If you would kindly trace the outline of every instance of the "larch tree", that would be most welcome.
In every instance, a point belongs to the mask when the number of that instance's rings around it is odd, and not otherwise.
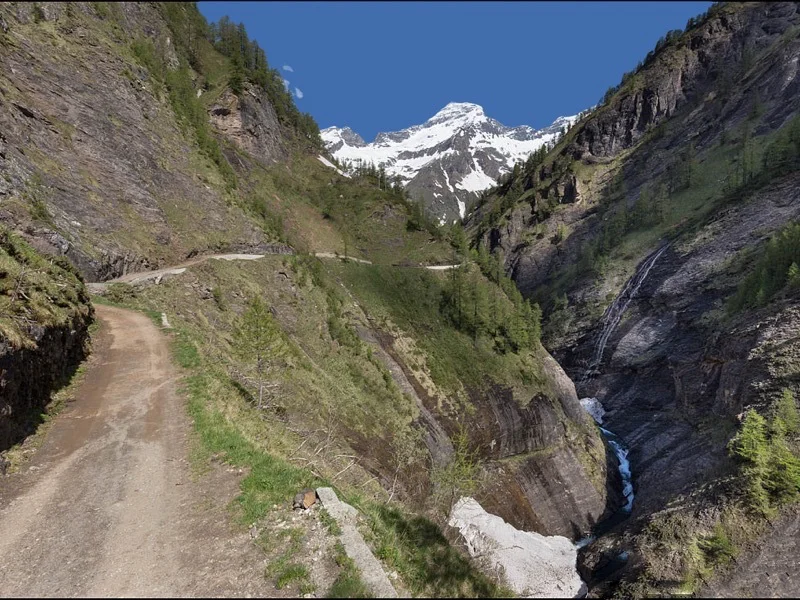
[[[247,372],[244,376],[245,383],[256,390],[258,394],[257,408],[261,409],[264,405],[264,399],[265,391],[274,388],[277,384],[270,381],[270,375],[279,360],[286,356],[286,348],[281,338],[280,331],[266,304],[260,296],[255,296],[250,301],[246,310],[236,321],[233,332],[234,350],[238,356],[246,366]]]

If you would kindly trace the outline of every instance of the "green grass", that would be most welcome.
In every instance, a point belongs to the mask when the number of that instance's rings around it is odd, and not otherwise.
[[[310,591],[309,586],[310,576],[306,567],[295,563],[290,563],[282,568],[279,572],[276,578],[276,588],[281,589],[286,588],[291,584],[297,582],[306,590]],[[301,593],[304,593],[301,589]]]
[[[383,264],[437,264],[447,262],[452,252],[443,240],[425,231],[409,231],[408,224],[412,212],[410,204],[395,194],[382,190],[365,180],[347,178],[337,175],[313,156],[295,154],[288,165],[278,165],[267,168],[255,167],[249,176],[246,211],[263,214],[272,229],[283,227],[283,237],[298,250],[337,252]]]
[[[370,315],[377,322],[392,322],[412,336],[423,353],[431,377],[437,385],[450,392],[456,392],[466,385],[480,389],[490,380],[527,389],[530,393],[547,387],[534,351],[501,354],[494,349],[494,341],[487,338],[475,339],[452,326],[442,312],[442,294],[450,273],[433,272],[423,269],[357,265],[342,263],[329,267],[340,277]],[[483,284],[474,281],[495,293],[493,299],[506,311],[512,311],[511,303],[497,287],[481,278]]]
[[[357,495],[350,495],[346,500],[357,507],[366,518],[369,529],[366,536],[374,548],[375,554],[391,569],[395,570],[414,596],[431,597],[506,597],[514,595],[509,590],[499,586],[482,573],[463,555],[450,545],[438,525],[423,516],[410,514],[395,506],[361,500]]]
[[[30,325],[55,326],[65,326],[78,315],[86,316],[90,310],[88,296],[82,278],[64,257],[46,257],[36,252],[14,232],[0,226],[0,334],[15,348],[23,347],[32,348],[36,345]]]
[[[273,552],[265,571],[265,576],[269,579],[274,580],[277,589],[284,589],[296,585],[301,594],[312,592],[314,588],[307,567],[297,562],[298,555],[302,549],[306,531],[305,527],[293,527],[293,528],[267,532],[270,539],[262,542],[262,546],[269,546],[265,550],[270,551],[278,549],[277,553]]]
[[[188,409],[199,438],[205,450],[219,457],[230,465],[247,468],[249,473],[241,483],[242,494],[237,498],[241,524],[252,523],[266,514],[274,504],[287,504],[299,489],[321,485],[321,481],[306,470],[297,467],[258,448],[230,423],[220,411],[212,408],[213,399],[208,396],[208,390],[215,388],[210,379],[213,375],[196,373],[185,378],[183,389],[189,398]],[[191,350],[182,349],[179,342],[174,354],[179,364],[187,364],[186,357],[194,356]],[[191,359],[188,364],[199,364]]]
[[[373,597],[369,589],[361,578],[360,574],[352,559],[347,556],[341,542],[336,542],[334,559],[341,570],[326,596],[329,598],[369,598]]]
[[[320,521],[327,529],[330,534],[336,536],[341,535],[342,531],[336,520],[335,520],[325,508],[320,508],[318,516]]]

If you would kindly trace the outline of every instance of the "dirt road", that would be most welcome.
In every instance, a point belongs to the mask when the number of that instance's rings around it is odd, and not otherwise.
[[[133,284],[149,282],[160,282],[162,278],[183,273],[188,268],[212,259],[219,260],[257,260],[266,256],[265,254],[214,254],[200,256],[177,265],[149,271],[131,273],[103,282],[87,283],[88,288],[95,293],[102,293],[110,283],[124,283]],[[326,252],[319,252],[314,254],[317,258],[334,259],[343,259],[339,254]],[[423,267],[430,270],[446,270],[458,267],[458,264],[448,264],[444,265],[433,265]],[[347,256],[347,260],[363,264],[372,265],[372,261]]]
[[[76,392],[76,401],[60,414],[39,451],[22,471],[0,481],[0,596],[275,596],[275,589],[263,578],[264,556],[250,541],[247,531],[232,530],[225,506],[237,492],[240,475],[221,465],[194,482],[187,461],[190,424],[181,398],[176,392],[177,371],[172,367],[166,338],[145,315],[115,308],[96,306],[102,325],[85,379]]]

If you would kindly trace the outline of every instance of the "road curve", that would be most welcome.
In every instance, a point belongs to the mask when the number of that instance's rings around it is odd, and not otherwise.
[[[266,596],[275,594],[263,576],[263,557],[245,533],[231,531],[225,505],[238,490],[237,477],[219,466],[209,476],[193,481],[186,459],[190,424],[176,387],[177,371],[172,367],[166,338],[146,316],[126,310],[98,305],[95,310],[102,324],[86,376],[76,391],[76,400],[55,421],[44,443],[23,471],[0,480],[0,594],[4,596]]]

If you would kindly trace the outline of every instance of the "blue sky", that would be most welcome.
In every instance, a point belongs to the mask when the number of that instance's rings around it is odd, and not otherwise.
[[[712,2],[199,2],[199,8],[209,21],[227,14],[233,21],[244,23],[250,37],[259,41],[271,66],[280,69],[292,88],[299,109],[313,115],[321,129],[332,125],[349,126],[370,142],[379,131],[395,131],[425,121],[450,101],[482,104],[487,115],[510,127],[525,124],[541,129],[559,116],[574,114],[597,103],[609,86],[617,84],[625,71],[631,70],[669,29],[683,28],[688,18],[704,12]]]

